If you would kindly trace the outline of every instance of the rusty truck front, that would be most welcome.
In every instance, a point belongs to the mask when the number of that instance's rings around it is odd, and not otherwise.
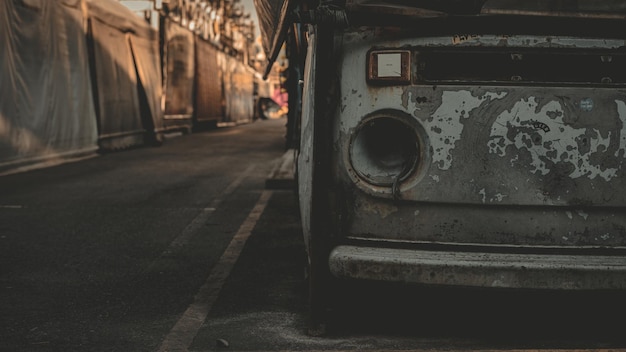
[[[334,279],[359,279],[449,286],[560,290],[626,290],[626,69],[626,1],[544,1],[512,0],[457,1],[348,0],[294,7],[306,24],[307,52],[303,75],[301,134],[298,164],[299,199],[311,270],[312,309],[321,309],[332,295]]]

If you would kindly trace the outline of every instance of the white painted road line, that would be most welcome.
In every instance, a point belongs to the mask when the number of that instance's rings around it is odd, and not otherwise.
[[[247,168],[227,187],[215,198],[212,201],[208,207],[201,210],[200,212],[170,244],[166,250],[162,253],[161,257],[169,255],[174,249],[186,245],[190,239],[207,221],[211,214],[215,211],[225,198],[231,194],[255,168],[254,164]]]
[[[265,209],[270,198],[273,192],[265,189],[254,207],[235,235],[217,263],[212,270],[209,276],[194,298],[194,302],[189,306],[178,321],[165,338],[158,350],[160,352],[186,352],[209,313],[218,297],[222,287],[232,270],[246,242],[250,236],[257,222]]]

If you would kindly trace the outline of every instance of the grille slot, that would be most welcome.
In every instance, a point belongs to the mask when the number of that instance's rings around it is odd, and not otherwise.
[[[563,85],[622,86],[626,85],[626,54],[622,52],[596,51],[529,49],[522,50],[474,49],[431,49],[419,50],[417,54],[417,81],[422,83],[471,84],[549,85]]]

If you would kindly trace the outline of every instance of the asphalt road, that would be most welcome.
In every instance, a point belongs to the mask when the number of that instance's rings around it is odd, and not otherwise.
[[[284,161],[284,120],[280,119],[168,138],[162,147],[147,147],[102,155],[88,160],[0,177],[0,351],[347,351],[418,350],[422,351],[569,350],[616,350],[626,348],[626,296],[614,293],[547,294],[543,293],[428,289],[346,282],[337,286],[337,305],[331,316],[328,336],[307,337],[307,290],[304,276],[305,260],[295,193],[288,187],[269,187],[268,177]]]

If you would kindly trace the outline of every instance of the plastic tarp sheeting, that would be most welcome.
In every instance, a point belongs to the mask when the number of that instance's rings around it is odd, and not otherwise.
[[[238,124],[252,121],[254,116],[254,100],[252,99],[254,87],[254,76],[251,69],[236,58],[220,53],[221,63],[222,67],[225,96],[225,117],[223,122]]]
[[[218,65],[218,49],[213,45],[206,41],[196,37],[196,95],[195,113],[197,121],[214,121],[218,122],[224,117],[224,107],[223,105],[224,93],[222,81],[223,75]]]
[[[88,52],[85,38],[84,19],[80,0],[1,0],[0,5],[0,112],[0,170],[7,170],[40,162],[61,161],[74,157],[94,153],[97,149],[97,133],[88,63]]]
[[[144,131],[141,119],[137,86],[137,78],[129,41],[126,34],[97,20],[91,22],[91,29],[94,40],[94,66],[97,98],[99,135],[99,144],[101,148],[108,150],[119,149],[143,144]]]
[[[172,123],[172,120],[189,119],[189,124],[194,111],[194,77],[195,73],[194,56],[194,34],[171,20],[166,20],[165,31],[165,67],[164,71],[165,87],[165,124]]]
[[[151,132],[162,127],[160,76],[160,65],[158,45],[158,33],[126,7],[114,0],[87,0],[93,48],[92,67],[94,74],[99,136],[99,147],[109,151],[144,144],[147,130]],[[149,108],[141,110],[142,99],[147,100],[142,103]],[[146,95],[140,97],[140,87]]]
[[[142,118],[145,129],[149,129],[151,134],[158,135],[163,129],[163,111],[161,107],[161,102],[163,98],[159,40],[157,36],[150,38],[144,38],[136,36],[131,36],[130,38],[135,65],[138,75],[140,85],[144,91],[145,97],[140,96],[140,102],[145,99],[148,111],[144,113],[142,109]]]
[[[263,48],[268,59],[268,64],[265,75],[267,75],[273,63],[276,59],[280,51],[282,45],[285,40],[286,32],[289,24],[287,16],[298,0],[254,0],[254,4],[259,21],[259,27],[262,39]]]

